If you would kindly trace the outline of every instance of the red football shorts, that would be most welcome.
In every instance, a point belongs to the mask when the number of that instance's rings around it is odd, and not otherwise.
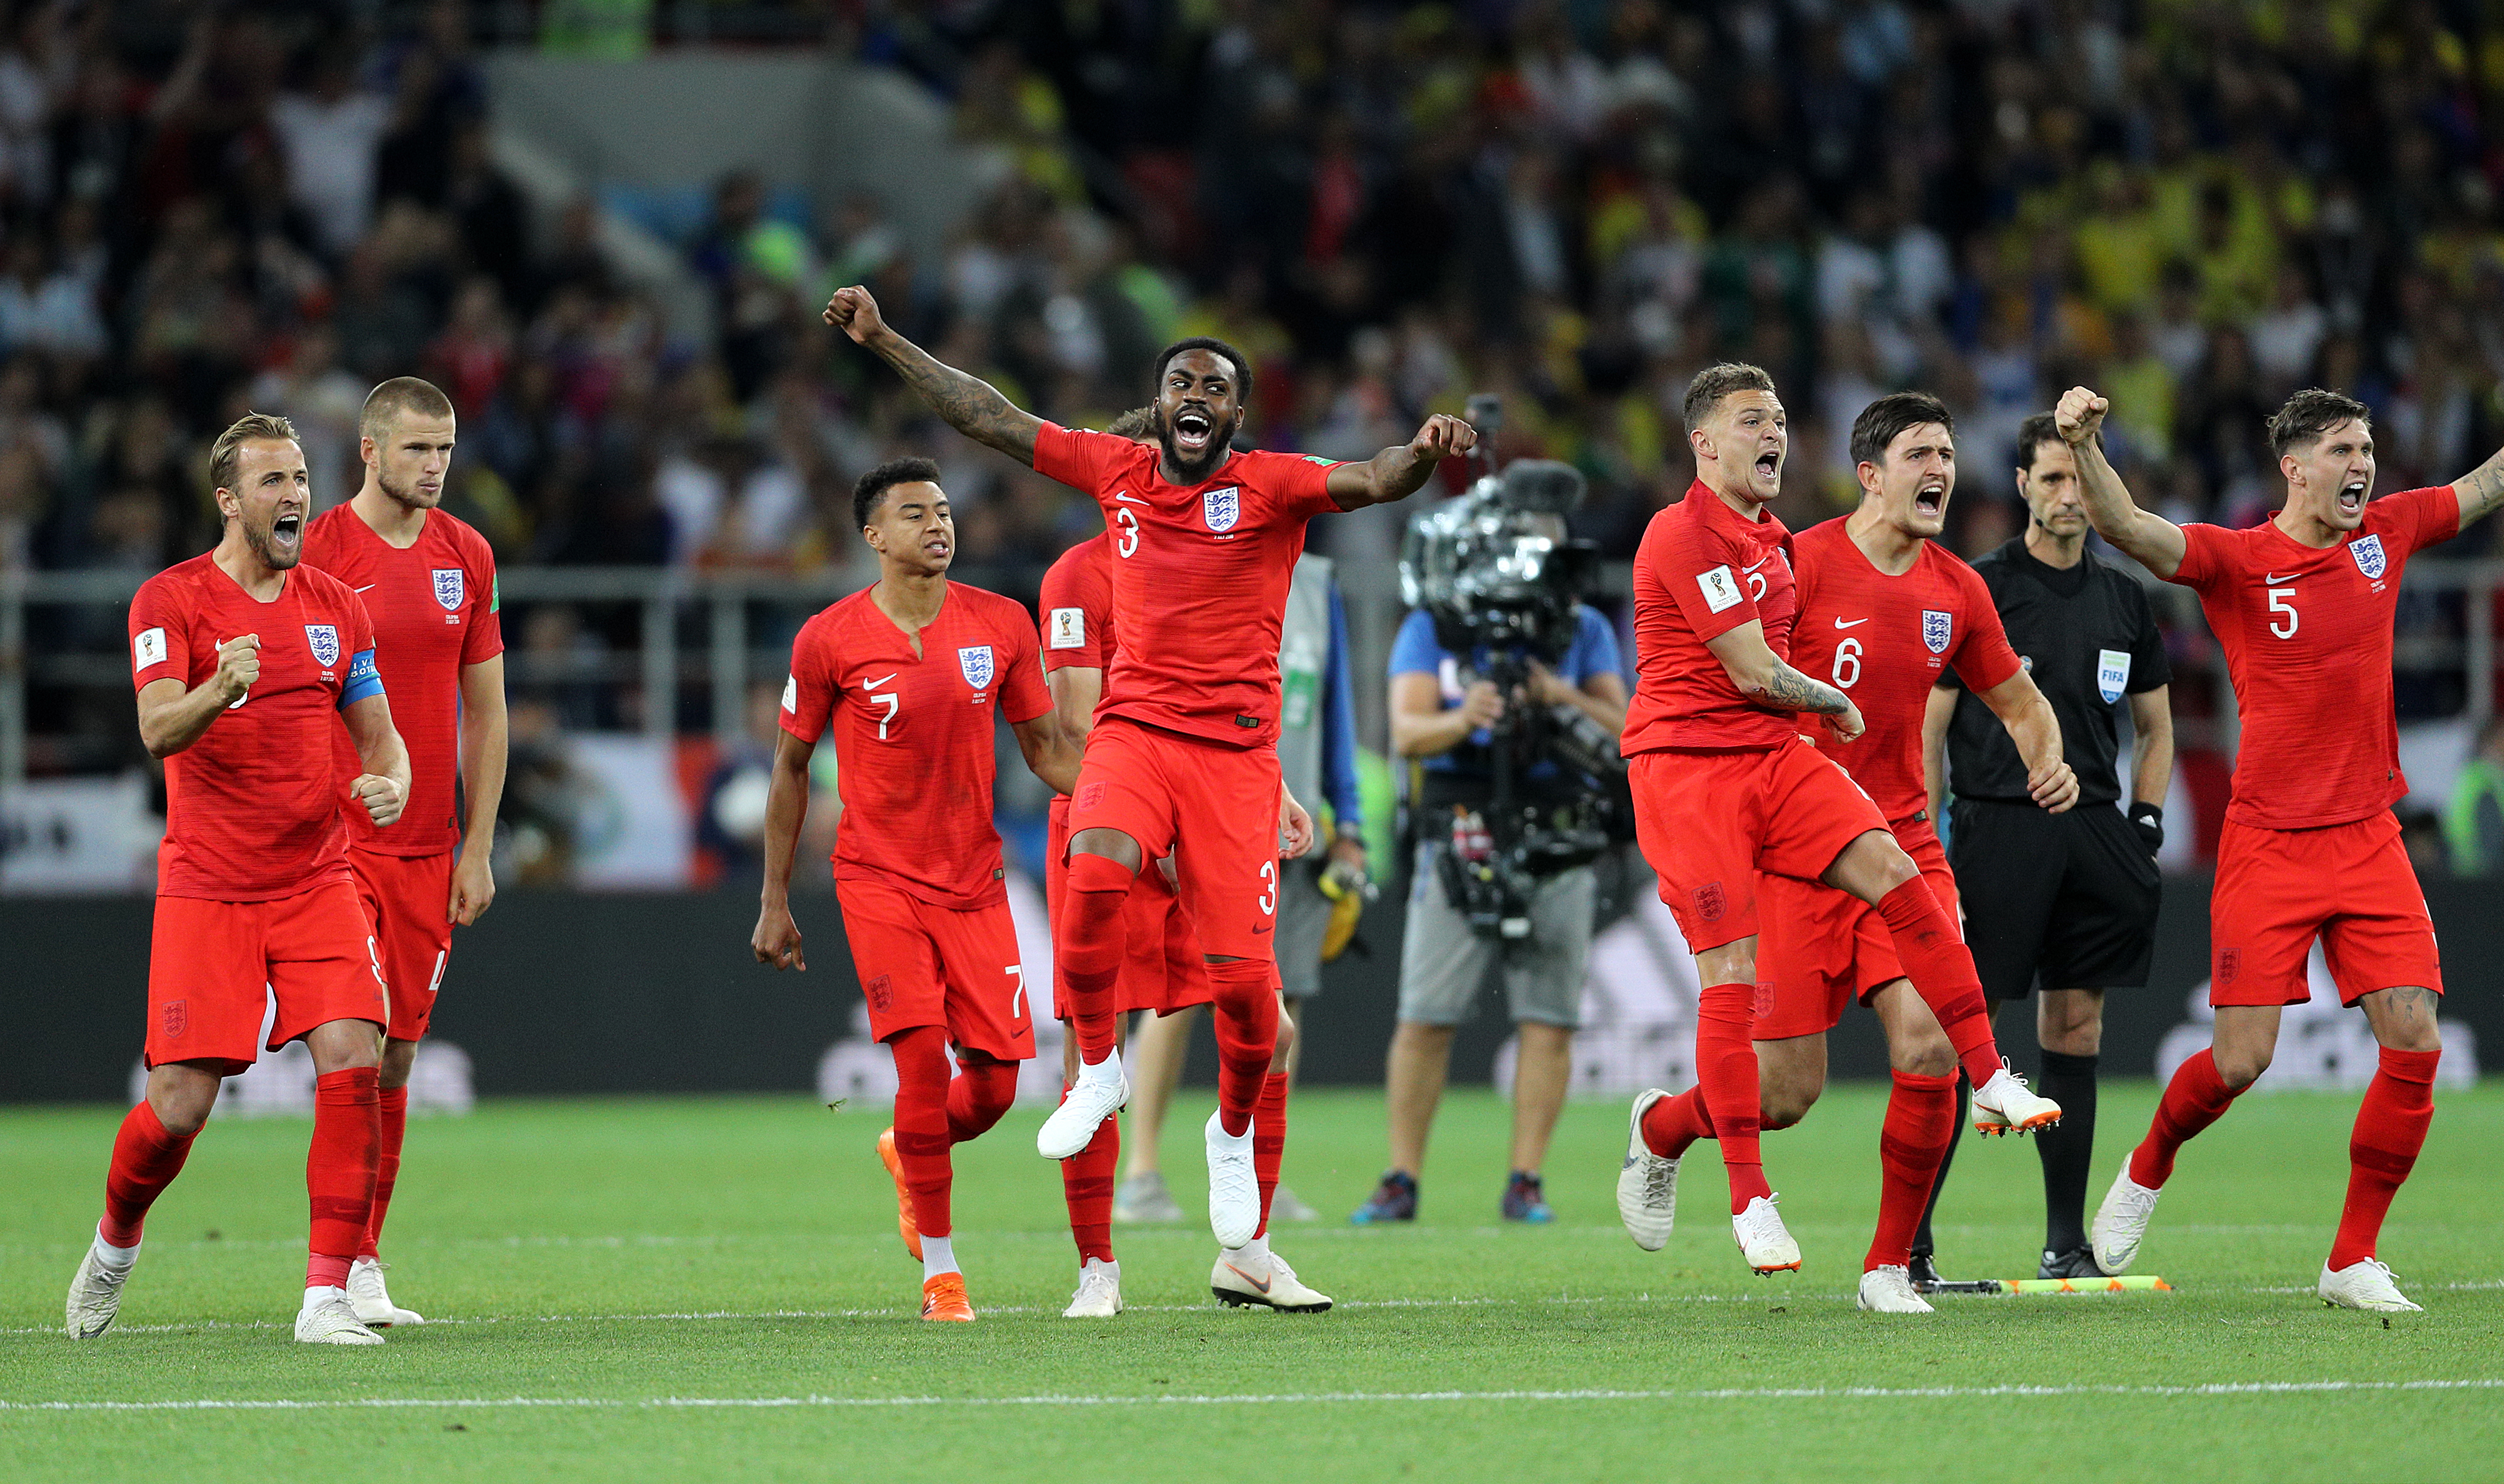
[[[2227,821],[2222,830],[2211,906],[2211,1006],[2275,1006],[2307,1002],[2311,997],[2306,960],[2317,935],[2344,1005],[2352,1005],[2365,993],[2408,984],[2443,992],[2436,938],[2420,885],[2407,857],[2397,818],[2387,811],[2349,824],[2304,830],[2273,830]]]
[[[1838,1023],[1853,1001],[1866,1005],[1874,991],[1905,976],[1895,951],[1892,937],[1877,911],[1842,890],[1791,877],[1760,874],[1757,885],[1762,930],[1756,955],[1757,1004],[1755,1039],[1773,1040],[1825,1033]],[[1926,822],[1904,826],[1895,833],[1951,921],[1957,920],[1959,900],[1952,871],[1936,834]]]
[[[1658,875],[1660,899],[1672,910],[1691,952],[1699,953],[1759,933],[1758,874],[1767,873],[1814,881],[1861,834],[1888,828],[1875,803],[1803,736],[1769,749],[1712,751],[1666,750],[1640,753],[1629,763],[1640,850]]]
[[[387,996],[365,911],[351,882],[343,877],[284,899],[240,903],[159,896],[156,902],[151,947],[146,1063],[199,1061],[221,1064],[221,1075],[232,1075],[252,1065],[261,1050],[276,1050],[333,1019],[363,1019],[381,1027],[390,1019]],[[278,1009],[264,1047],[260,1033],[272,996]]]
[[[1029,1000],[1013,919],[1006,901],[965,910],[937,906],[877,881],[838,879],[836,886],[847,938],[867,1006],[874,1039],[884,1042],[902,1030],[928,1025],[944,1026],[953,1042],[1003,1060],[1026,1060],[1035,1054]]]
[[[1273,747],[1229,748],[1115,716],[1099,720],[1092,731],[1068,814],[1071,834],[1104,827],[1125,833],[1139,846],[1147,861],[1175,855],[1181,905],[1206,954],[1271,961],[1280,880],[1277,820],[1281,772]]]
[[[456,856],[450,851],[412,857],[350,848],[349,857],[357,891],[376,938],[377,955],[390,999],[389,1038],[415,1042],[426,1034],[447,961],[453,932],[449,916],[449,886]]]
[[[1144,1010],[1164,1014],[1211,1001],[1213,994],[1199,941],[1161,864],[1151,862],[1138,873],[1125,905],[1125,956],[1115,987],[1116,1014]],[[1048,808],[1047,907],[1054,919],[1060,916],[1066,880],[1067,798],[1056,793]],[[1065,1007],[1056,1007],[1056,1015],[1066,1019]]]

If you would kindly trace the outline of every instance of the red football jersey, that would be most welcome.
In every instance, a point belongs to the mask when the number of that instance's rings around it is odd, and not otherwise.
[[[205,553],[157,574],[141,587],[128,612],[135,690],[167,678],[194,688],[216,674],[219,644],[250,633],[260,636],[260,676],[250,690],[188,748],[166,759],[168,828],[158,855],[158,895],[237,902],[267,901],[297,894],[330,880],[348,880],[340,789],[332,771],[334,736],[345,731],[337,712],[353,682],[369,689],[374,632],[364,604],[345,583],[303,564],[287,573],[279,597],[266,604],[254,600]]]
[[[2183,527],[2187,549],[2174,581],[2193,587],[2227,658],[2243,730],[2227,817],[2270,830],[2305,829],[2353,822],[2388,809],[2409,791],[2399,765],[2392,681],[2394,613],[2403,568],[2411,554],[2457,535],[2459,506],[2449,486],[2396,493],[2369,502],[2360,529],[2325,549],[2303,546],[2271,523],[2239,532],[2200,523]]]
[[[389,545],[345,503],[310,521],[304,535],[303,561],[351,586],[363,599],[375,626],[377,666],[391,698],[394,722],[409,751],[411,791],[400,819],[380,829],[361,808],[342,804],[357,847],[406,857],[437,854],[457,847],[463,828],[458,810],[459,678],[463,669],[503,653],[495,562],[489,543],[473,529],[438,508],[429,513],[416,543],[404,550]],[[342,729],[335,752],[343,785],[364,770]]]
[[[1095,495],[1107,522],[1115,622],[1129,640],[1112,656],[1098,711],[1246,749],[1276,742],[1280,698],[1279,649],[1284,607],[1308,519],[1336,506],[1326,490],[1330,460],[1262,451],[1235,452],[1208,479],[1193,486],[1167,485],[1159,472],[1159,451],[1123,437],[1045,424],[1038,435],[1033,467],[1048,477]]]
[[[1738,514],[1699,479],[1681,501],[1658,512],[1650,523],[1634,563],[1633,583],[1638,677],[1620,742],[1625,755],[1663,749],[1764,748],[1779,745],[1801,731],[1804,723],[1793,713],[1760,707],[1743,697],[1706,642],[1752,620],[1760,622],[1768,644],[1778,656],[1787,656],[1796,608],[1795,581],[1787,554],[1789,531],[1768,509],[1754,523]]]
[[[1103,669],[1116,651],[1111,565],[1111,537],[1109,533],[1071,547],[1057,560],[1042,578],[1039,597],[1044,666],[1047,673],[1069,666]]]
[[[1922,764],[1922,725],[1930,692],[1952,666],[1969,690],[1989,690],[2021,669],[1985,582],[1969,566],[1933,541],[1924,541],[1913,566],[1902,575],[1888,575],[1873,565],[1836,518],[1800,533],[1791,543],[1800,596],[1789,659],[1796,670],[1840,688],[1861,710],[1866,731],[1852,743],[1839,743],[1821,726],[1811,733],[1825,754],[1845,768],[1893,824],[1906,821],[1929,808]]]
[[[962,909],[1004,901],[999,839],[993,823],[995,712],[1012,722],[1026,722],[1051,709],[1031,619],[1021,604],[989,592],[950,581],[940,613],[920,635],[921,650],[875,604],[868,588],[841,600],[808,621],[796,638],[781,715],[783,730],[813,744],[833,724],[842,812],[832,863],[836,879],[880,880],[935,905]]]

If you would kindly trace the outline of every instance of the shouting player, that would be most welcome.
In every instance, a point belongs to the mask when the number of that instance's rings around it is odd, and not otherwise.
[[[353,586],[374,617],[377,670],[398,704],[394,717],[409,753],[412,792],[399,821],[381,829],[350,811],[350,862],[374,933],[392,1010],[380,1065],[380,1151],[371,1220],[346,1285],[359,1319],[374,1329],[424,1322],[391,1301],[377,1246],[400,1165],[410,1073],[444,975],[454,926],[472,923],[496,895],[489,860],[506,766],[506,719],[497,578],[492,549],[476,531],[440,508],[456,433],[454,408],[440,390],[418,378],[396,378],[371,391],[359,420],[365,479],[356,498],[311,521],[304,537],[305,562]],[[337,742],[343,778],[360,771],[343,734]]]
[[[1952,922],[1959,896],[1929,811],[1921,742],[1929,693],[1951,667],[1998,716],[2025,760],[2034,802],[2057,814],[2074,802],[2078,784],[2063,758],[2059,722],[2007,643],[1989,592],[1973,569],[1936,543],[1956,480],[1952,415],[1934,397],[1910,391],[1878,398],[1855,422],[1850,441],[1864,500],[1855,513],[1804,531],[1792,542],[1799,604],[1790,661],[1804,673],[1822,676],[1860,707],[1867,730],[1855,742],[1820,746],[1871,798]],[[1766,873],[1757,879],[1761,936],[1756,979],[1772,991],[1754,1027],[1764,1130],[1795,1125],[1825,1089],[1827,1035],[1856,998],[1878,1016],[1889,1045],[1894,1083],[1880,1140],[1882,1190],[1877,1225],[1860,1284],[1859,1306],[1880,1312],[1931,1313],[1911,1281],[1909,1249],[1956,1124],[1957,1055],[1935,1018],[1905,978],[1883,920],[1872,907],[1832,886]],[[1662,1116],[1687,1129],[1698,1125],[1691,1110]]]
[[[2434,930],[2390,807],[2409,791],[2399,766],[2391,679],[2393,613],[2407,559],[2504,504],[2504,451],[2452,484],[2370,499],[2376,466],[2369,409],[2348,397],[2313,388],[2295,393],[2268,424],[2286,494],[2273,520],[2245,531],[2173,523],[2139,509],[2100,447],[2108,399],[2073,387],[2056,408],[2057,430],[2075,451],[2083,500],[2096,530],[2161,578],[2194,588],[2227,660],[2243,725],[2211,901],[2213,1045],[2183,1061],[2168,1084],[2149,1132],[2120,1172],[2090,1225],[2094,1260],[2105,1273],[2122,1273],[2134,1259],[2180,1147],[2216,1120],[2270,1065],[2283,1006],[2310,1000],[2307,956],[2318,938],[2344,1003],[2362,1009],[2382,1051],[2351,1133],[2348,1195],[2316,1292],[2326,1304],[2382,1311],[2415,1310],[2375,1252],[2388,1204],[2410,1172],[2431,1122],[2442,981]]]
[[[306,1041],[316,1071],[315,1120],[306,1173],[311,1212],[309,1255],[296,1339],[310,1343],[381,1344],[384,1337],[358,1321],[345,1286],[370,1223],[379,1135],[377,1062],[389,1012],[372,938],[350,871],[339,783],[331,773],[332,734],[345,724],[363,767],[346,791],[371,826],[391,827],[409,793],[409,766],[375,667],[373,630],[363,603],[347,585],[300,562],[311,491],[303,454],[286,419],[251,413],[227,428],[212,447],[210,474],[225,529],[217,547],[144,583],[128,610],[139,729],[150,755],[165,759],[168,807],[150,955],[146,1097],[122,1121],[108,1175],[104,1215],[67,1293],[67,1333],[91,1339],[113,1325],[151,1205],[179,1173],[226,1078],[296,1038]],[[269,1000],[277,1006],[265,1044],[260,1034]]]
[[[1876,909],[1896,960],[1974,1081],[1977,1124],[2027,1131],[2058,1120],[2057,1106],[2031,1093],[2000,1061],[1974,971],[1958,930],[1870,798],[1798,731],[1798,713],[1818,714],[1838,742],[1859,739],[1865,725],[1850,696],[1786,663],[1799,600],[1786,530],[1766,507],[1778,493],[1789,439],[1785,414],[1769,374],[1752,365],[1722,362],[1697,373],[1683,408],[1699,474],[1684,500],[1652,519],[1634,564],[1638,681],[1621,745],[1630,762],[1640,844],[1699,967],[1697,1087],[1677,1099],[1651,1088],[1635,1099],[1617,1203],[1630,1235],[1648,1251],[1665,1246],[1674,1222],[1677,1153],[1699,1136],[1718,1136],[1728,1176],[1733,1233],[1749,1265],[1760,1274],[1800,1265],[1761,1166],[1759,1073],[1752,1039],[1758,1013],[1758,873],[1828,884]]]
[[[1158,449],[1103,433],[1065,430],[1017,408],[977,377],[940,363],[887,325],[868,292],[854,286],[833,295],[824,318],[892,365],[911,388],[960,432],[1096,498],[1113,537],[1113,607],[1122,634],[1071,808],[1066,910],[1055,926],[1056,956],[1070,991],[1083,1062],[1075,1086],[1038,1133],[1038,1152],[1057,1159],[1081,1152],[1129,1094],[1114,1044],[1114,987],[1125,945],[1120,922],[1132,880],[1147,861],[1175,855],[1178,893],[1204,949],[1220,1053],[1219,1108],[1205,1126],[1212,1229],[1235,1269],[1256,1274],[1269,1260],[1262,1241],[1252,1117],[1273,1058],[1278,1016],[1272,935],[1280,871],[1274,807],[1280,795],[1278,650],[1285,598],[1309,517],[1401,499],[1424,485],[1436,463],[1476,443],[1466,422],[1432,416],[1409,443],[1350,464],[1232,448],[1252,388],[1248,362],[1221,340],[1191,338],[1168,348],[1156,362]]]
[[[853,493],[854,517],[881,565],[878,582],[813,616],[795,638],[766,811],[763,900],[751,946],[759,962],[805,971],[801,936],[788,907],[789,875],[810,791],[809,766],[818,738],[834,728],[841,808],[832,865],[841,912],[875,1038],[889,1045],[899,1076],[894,1125],[880,1137],[880,1153],[898,1185],[900,1232],[923,1267],[923,1320],[969,1322],[975,1318],[952,1246],[952,1147],[988,1131],[1014,1101],[1018,1063],[1034,1055],[1029,1000],[1005,890],[993,808],[995,715],[1010,722],[1028,766],[1059,792],[1072,787],[1079,758],[1053,716],[1029,615],[1017,602],[947,579],[956,540],[950,502],[928,459],[890,460],[859,477]]]

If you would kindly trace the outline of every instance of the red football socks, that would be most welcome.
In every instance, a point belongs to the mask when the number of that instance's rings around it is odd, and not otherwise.
[[[2334,1271],[2374,1257],[2379,1231],[2397,1190],[2408,1178],[2426,1135],[2433,1112],[2432,1089],[2441,1051],[2412,1052],[2382,1048],[2377,1073],[2368,1086],[2350,1137],[2351,1176],[2328,1265]]]
[[[1206,965],[1214,992],[1212,1019],[1219,1050],[1219,1113],[1221,1127],[1229,1136],[1240,1137],[1250,1127],[1274,1053],[1279,1015],[1271,963],[1260,960],[1238,959]]]
[[[1057,971],[1066,995],[1083,1062],[1094,1066],[1113,1053],[1116,1034],[1115,986],[1127,941],[1122,914],[1135,875],[1108,857],[1075,851],[1069,856],[1061,917],[1055,924],[1054,944]]]
[[[1100,1122],[1092,1141],[1076,1155],[1060,1162],[1073,1238],[1081,1260],[1115,1260],[1109,1233],[1120,1146],[1119,1118],[1116,1114]]]
[[[950,1143],[965,1143],[993,1127],[1014,1102],[1018,1074],[1017,1063],[968,1057],[960,1059],[956,1073],[950,1083],[945,1103]]]
[[[405,1086],[379,1088],[379,1148],[371,1216],[357,1256],[362,1260],[377,1257],[379,1239],[399,1173],[406,1124],[408,1093]]]
[[[1882,1190],[1878,1221],[1863,1270],[1908,1263],[1911,1245],[1957,1124],[1957,1079],[1954,1075],[1927,1076],[1896,1071],[1880,1140]]]
[[[2002,1069],[1982,988],[1967,946],[1925,880],[1917,876],[1888,892],[1877,905],[1899,961],[1912,984],[1942,1025],[1972,1086],[1979,1089]]]
[[[2172,1175],[2178,1148],[2220,1118],[2238,1094],[2226,1087],[2216,1069],[2211,1050],[2204,1049],[2184,1061],[2168,1083],[2146,1139],[2135,1150],[2130,1162],[2130,1177],[2137,1185],[2159,1190]]]
[[[1273,1193],[1278,1184],[1286,1133],[1289,1074],[1281,1070],[1266,1074],[1253,1114],[1253,1154],[1262,1221],[1254,1235],[1266,1237]]]
[[[1647,1148],[1657,1156],[1679,1159],[1697,1139],[1714,1137],[1714,1125],[1699,1085],[1675,1095],[1656,1100],[1644,1116],[1639,1126]]]
[[[1772,1194],[1762,1170],[1759,1142],[1760,1107],[1759,1074],[1752,1039],[1756,988],[1751,983],[1705,985],[1699,997],[1696,1066],[1699,1091],[1712,1127],[1717,1131],[1729,1183],[1732,1215],[1743,1212],[1752,1199]]]
[[[315,1118],[306,1169],[311,1217],[306,1287],[344,1287],[349,1264],[364,1243],[371,1220],[380,1137],[378,1070],[371,1066],[340,1069],[316,1078]]]
[[[168,1132],[151,1104],[141,1100],[125,1116],[117,1134],[107,1179],[105,1214],[97,1228],[101,1238],[112,1246],[127,1248],[140,1242],[147,1210],[181,1171],[196,1134],[176,1136]]]
[[[888,1039],[898,1077],[894,1121],[896,1154],[911,1194],[917,1229],[924,1237],[946,1237],[953,1231],[950,1205],[953,1169],[950,1155],[949,1118],[950,1079],[945,1048],[946,1032],[941,1026],[913,1026]]]

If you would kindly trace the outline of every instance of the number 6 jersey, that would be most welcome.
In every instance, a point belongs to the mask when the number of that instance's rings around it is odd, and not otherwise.
[[[2300,544],[2272,522],[2239,532],[2202,523],[2182,527],[2187,549],[2173,581],[2195,589],[2228,661],[2241,717],[2242,732],[2227,818],[2237,823],[2278,831],[2350,823],[2382,812],[2409,791],[2399,765],[2392,687],[2393,619],[2403,568],[2409,556],[2457,534],[2459,509],[2456,494],[2448,485],[2394,494],[2369,502],[2360,528],[2323,549]]]
[[[832,726],[842,812],[832,863],[835,879],[880,880],[934,905],[966,910],[1004,901],[999,839],[992,821],[995,715],[1022,724],[1051,709],[1032,620],[1020,603],[951,581],[938,616],[920,633],[921,649],[875,603],[869,588],[841,600],[808,621],[794,639],[791,670],[779,718],[784,731],[813,744]]]

